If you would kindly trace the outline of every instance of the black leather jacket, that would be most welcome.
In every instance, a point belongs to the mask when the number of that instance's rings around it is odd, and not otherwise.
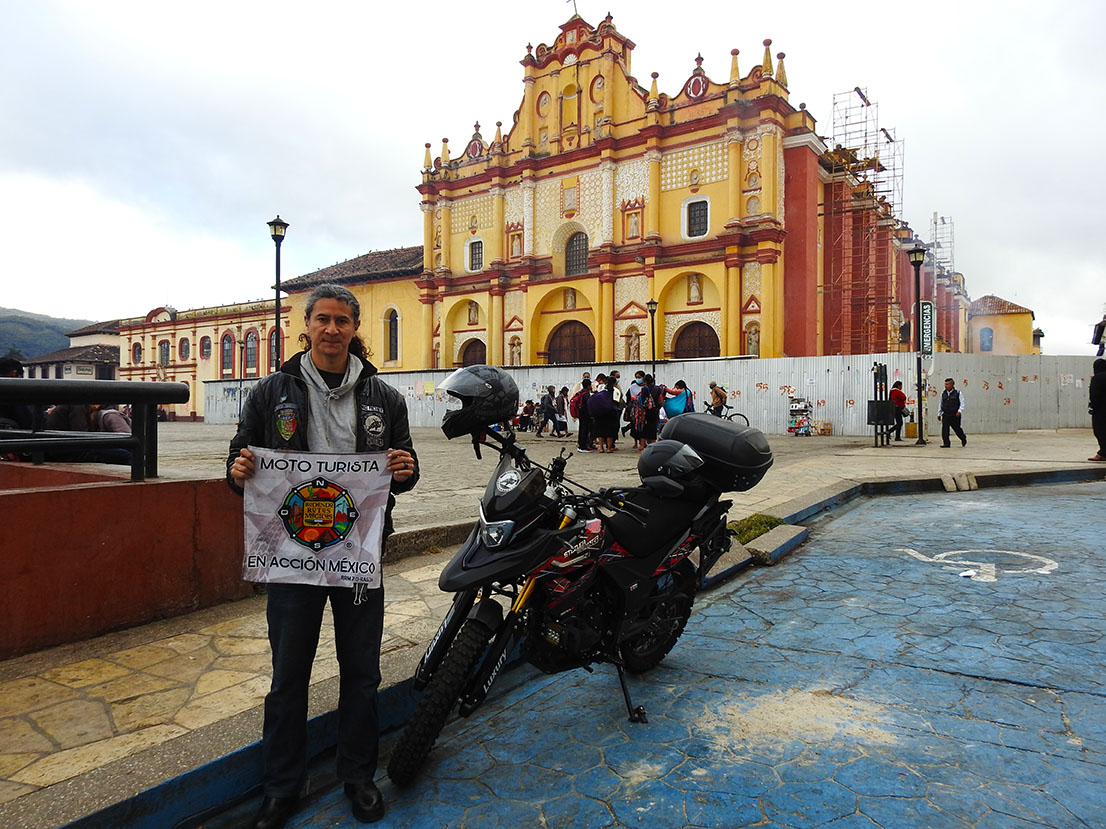
[[[231,442],[227,462],[227,482],[236,493],[243,493],[230,476],[230,468],[240,449],[251,445],[280,450],[309,451],[308,443],[309,395],[299,366],[306,353],[301,351],[282,365],[279,371],[262,379],[254,388],[244,404],[238,430]],[[357,426],[357,452],[381,452],[390,449],[405,449],[415,458],[414,474],[402,484],[392,480],[384,528],[385,537],[393,531],[391,515],[395,494],[413,489],[419,477],[419,464],[411,438],[406,403],[398,391],[378,377],[376,368],[366,360],[351,355],[351,359],[361,359],[364,366],[355,390],[358,409]]]

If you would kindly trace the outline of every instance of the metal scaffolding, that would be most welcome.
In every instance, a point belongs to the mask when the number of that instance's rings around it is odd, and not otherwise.
[[[955,265],[955,235],[954,222],[951,217],[940,216],[934,211],[931,222],[931,250],[939,270],[943,269],[947,273],[951,274],[956,272]]]
[[[826,353],[854,354],[886,351],[899,340],[898,328],[902,321],[895,290],[894,233],[901,224],[904,146],[892,130],[879,125],[878,105],[870,100],[866,89],[857,88],[834,95],[832,148],[827,154],[831,178],[822,207],[829,249],[823,289],[826,325]]]

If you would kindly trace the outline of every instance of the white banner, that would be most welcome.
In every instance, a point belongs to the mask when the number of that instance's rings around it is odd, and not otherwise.
[[[361,582],[374,589],[381,586],[380,562],[382,533],[391,480],[385,453],[337,454],[280,451],[249,446],[254,455],[255,475],[246,481],[244,502],[245,518],[245,553],[242,576],[246,581],[308,584],[326,586],[351,586]]]

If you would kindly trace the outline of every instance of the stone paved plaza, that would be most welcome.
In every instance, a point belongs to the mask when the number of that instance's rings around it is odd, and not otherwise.
[[[137,794],[254,742],[260,734],[260,703],[269,684],[263,596],[0,662],[0,826],[39,826],[65,823]],[[1084,461],[1092,442],[1089,430],[970,436],[968,447],[950,450],[904,443],[877,448],[862,439],[773,437],[778,462],[758,488],[736,496],[732,518],[762,510],[787,515],[871,480],[932,479],[948,472],[999,475],[1087,474],[1094,466]],[[493,461],[475,461],[467,444],[446,442],[436,430],[419,430],[415,437],[424,468],[419,488],[401,500],[396,523],[401,528],[469,524]],[[448,598],[437,591],[436,581],[446,553],[410,557],[388,566],[384,668],[386,685],[405,681],[437,625]],[[162,424],[162,472],[166,476],[219,476],[230,429],[200,424]],[[578,456],[569,465],[569,476],[596,486],[633,481],[636,455],[625,450],[615,454]],[[873,501],[868,509],[887,514],[892,524],[863,530],[866,539],[895,544],[916,520],[915,496]],[[325,627],[313,681],[312,711],[318,715],[334,707],[337,668]],[[800,577],[816,585],[836,570],[799,571],[811,544],[773,569],[749,571],[741,580]],[[933,532],[948,535],[947,551],[969,546],[955,520],[957,510],[967,510],[969,492],[931,497],[953,509],[952,518]],[[1006,518],[1024,537],[1034,539],[1049,513],[1048,506],[1028,507]],[[585,681],[604,684],[604,702],[595,711],[618,714],[619,696],[606,699],[612,677],[600,672]],[[862,606],[887,588],[885,577],[859,585],[855,601]],[[548,461],[565,442],[528,439],[535,459]],[[803,628],[773,621],[772,636],[803,634]],[[853,560],[856,548],[840,543],[829,558]],[[707,593],[700,606],[705,624],[719,598]],[[527,682],[516,693],[538,693],[544,684]],[[903,558],[884,555],[876,561],[903,567]],[[863,658],[830,653],[826,661]]]

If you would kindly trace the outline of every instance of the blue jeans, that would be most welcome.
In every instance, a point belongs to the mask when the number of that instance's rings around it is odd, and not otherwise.
[[[268,584],[267,617],[273,660],[272,688],[265,699],[262,750],[264,762],[263,788],[266,796],[285,797],[298,795],[306,778],[306,747],[308,696],[311,668],[316,652],[324,608],[329,597],[334,619],[336,649],[340,670],[340,690],[338,714],[337,777],[347,783],[373,779],[378,761],[378,718],[377,693],[381,678],[379,663],[384,611],[384,588],[365,591],[365,601],[355,606],[353,588],[287,584]]]

